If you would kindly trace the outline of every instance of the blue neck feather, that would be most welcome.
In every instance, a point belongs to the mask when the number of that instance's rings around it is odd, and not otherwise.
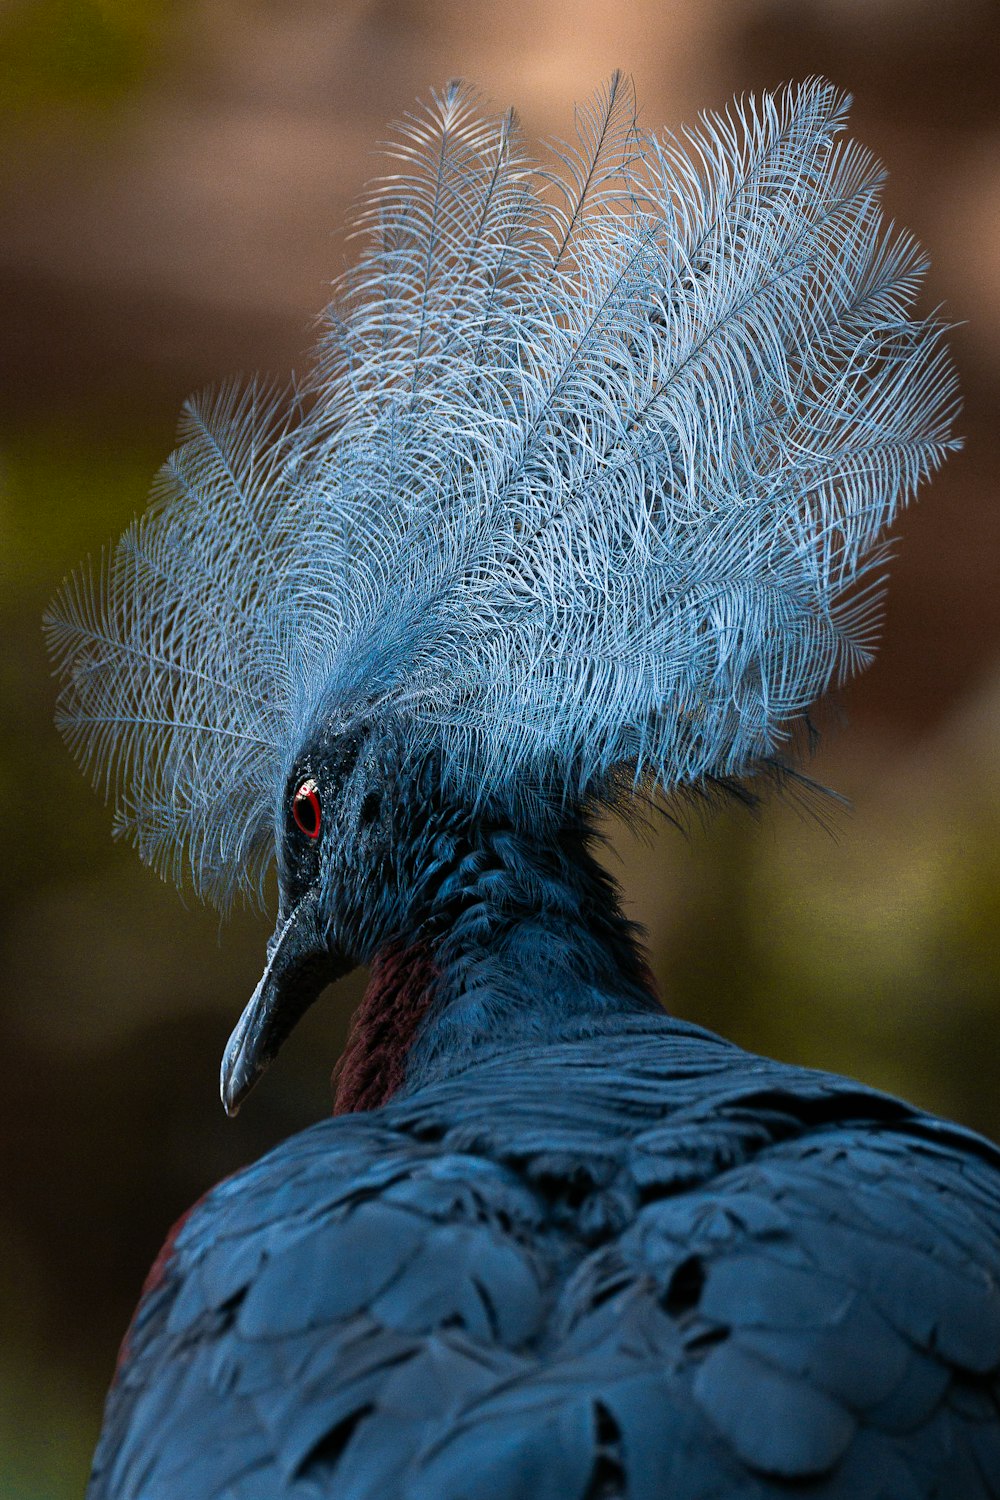
[[[588,849],[589,832],[583,820],[573,819],[555,839],[540,841],[510,828],[479,828],[477,839],[443,866],[410,951],[430,956],[435,976],[427,1014],[418,1028],[405,1066],[406,1088],[413,1088],[445,1072],[455,1072],[493,1046],[585,1035],[603,1027],[610,1015],[660,1011],[637,939],[637,931],[621,912],[617,886]]]

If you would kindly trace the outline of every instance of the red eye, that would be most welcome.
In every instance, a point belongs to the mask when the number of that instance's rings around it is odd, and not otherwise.
[[[318,838],[321,825],[321,808],[317,785],[314,779],[308,779],[300,785],[294,796],[292,804],[292,812],[294,820],[299,829],[312,841]]]

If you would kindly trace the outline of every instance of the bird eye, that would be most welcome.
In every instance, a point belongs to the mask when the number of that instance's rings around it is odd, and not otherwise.
[[[319,836],[321,824],[321,808],[317,784],[314,779],[308,779],[301,784],[295,793],[292,803],[292,815],[297,826],[309,839],[314,840]]]

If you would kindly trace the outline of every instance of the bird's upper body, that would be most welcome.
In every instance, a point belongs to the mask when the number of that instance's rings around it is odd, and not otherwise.
[[[338,1112],[208,1195],[167,1242],[129,1332],[95,1464],[90,1500],[547,1500],[789,1500],[971,1500],[1000,1492],[1000,1169],[986,1142],[852,1083],[759,1059],[663,1014],[614,890],[589,849],[596,815],[636,793],[697,794],[772,780],[794,729],[826,687],[871,657],[888,524],[950,450],[956,395],[940,322],[912,314],[924,264],[912,241],[882,222],[880,165],[840,134],[847,102],[820,79],[739,105],[678,140],[641,131],[629,89],[615,76],[550,163],[529,162],[511,115],[493,119],[457,84],[404,123],[395,169],[363,211],[364,250],[326,318],[313,376],[288,398],[256,386],[192,403],[150,506],[102,565],[69,581],[47,618],[63,685],[59,723],[148,861],[225,907],[236,892],[256,894],[276,857],[280,907],[262,978],[225,1051],[221,1093],[232,1113],[325,984],[359,963],[373,975],[339,1074]]]
[[[541,853],[510,829],[463,829],[427,849],[432,875],[410,864],[413,925],[373,959],[373,975],[340,1078],[339,1116],[311,1127],[209,1194],[175,1232],[148,1286],[127,1339],[96,1462],[90,1500],[306,1500],[528,1500],[706,1500],[810,1495],[830,1500],[964,1500],[1000,1495],[1000,1153],[975,1135],[842,1078],[771,1062],[664,1014],[651,996],[613,889],[573,825]],[[371,825],[375,859],[394,843],[391,798]],[[337,802],[363,804],[364,789]]]

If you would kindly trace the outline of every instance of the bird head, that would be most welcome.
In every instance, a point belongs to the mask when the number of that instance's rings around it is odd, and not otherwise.
[[[361,257],[337,285],[310,378],[290,394],[253,384],[189,402],[151,504],[99,569],[71,577],[47,614],[49,642],[64,680],[57,717],[65,736],[147,861],[225,908],[237,894],[260,899],[276,860],[280,908],[263,975],[225,1053],[222,1095],[232,1111],[325,982],[421,929],[439,842],[489,804],[510,824],[555,839],[561,809],[614,801],[622,787],[657,784],[667,793],[750,778],[771,765],[818,694],[868,663],[877,631],[886,526],[951,448],[957,392],[939,321],[912,314],[925,262],[911,240],[883,224],[881,166],[857,144],[838,141],[849,101],[821,79],[741,103],[680,139],[640,131],[630,88],[618,75],[577,118],[577,136],[539,166],[528,158],[512,115],[492,117],[467,87],[452,84],[403,124],[393,169],[361,210]]]
[[[268,943],[263,974],[226,1047],[221,1070],[221,1095],[227,1111],[233,1115],[303,1013],[327,985],[418,929],[425,914],[421,900],[426,861],[420,860],[424,844],[413,815],[421,771],[403,763],[404,748],[383,722],[377,728],[356,719],[347,728],[341,719],[314,732],[295,758],[279,800],[275,831],[279,901],[276,928]],[[443,830],[438,822],[434,838],[439,844]],[[425,766],[422,779],[432,780]]]
[[[326,986],[391,947],[406,948],[425,938],[441,914],[436,904],[443,878],[473,845],[476,827],[490,812],[483,799],[466,806],[447,796],[440,758],[434,751],[410,747],[400,725],[392,726],[390,708],[383,704],[379,713],[334,714],[308,736],[285,779],[274,822],[279,911],[260,980],[225,1048],[221,1071],[221,1094],[227,1113],[234,1114],[293,1028]],[[559,812],[536,799],[532,807],[536,822],[550,822]]]
[[[221,1068],[221,1095],[227,1112],[233,1115],[299,1018],[326,986],[365,960],[370,943],[378,941],[377,927],[387,921],[388,846],[382,814],[384,788],[365,733],[339,734],[319,733],[296,759],[280,797],[275,833],[279,895],[277,924],[269,942],[263,974],[226,1047]]]

